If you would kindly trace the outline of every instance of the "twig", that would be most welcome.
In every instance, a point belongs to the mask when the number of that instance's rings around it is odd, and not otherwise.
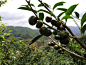
[[[54,13],[48,9],[44,3],[40,0],[37,0],[47,9],[50,13]]]
[[[50,39],[55,43],[62,49],[71,54],[82,59],[85,59],[86,61],[86,58],[83,57],[75,53],[68,50],[61,46],[56,42],[49,36]]]
[[[74,39],[86,50],[86,45],[79,40],[73,33],[70,29],[69,27],[68,27],[64,24],[62,25],[69,31],[71,35],[75,37]]]
[[[76,54],[76,53],[69,51],[68,50],[61,46],[57,43],[49,36],[50,39],[54,42],[61,48],[69,53],[70,53],[82,59],[85,59],[86,61],[86,58],[85,58],[81,56]],[[26,0],[26,1],[30,7],[32,11],[39,20],[41,20],[39,18],[34,11],[31,6],[29,2]],[[52,29],[60,32],[59,30],[53,28],[47,24],[43,22],[44,24],[48,26]],[[75,36],[70,29],[66,26],[64,27],[66,28],[70,31],[73,36]],[[73,38],[78,39],[76,37]]]
[[[83,43],[76,37],[77,38],[73,38],[86,50],[86,45]],[[65,24],[61,22],[64,27],[69,31],[71,35],[75,37],[75,36],[71,30],[70,29],[70,28],[65,25]],[[43,1],[37,0],[42,4],[43,4],[46,9],[53,14],[42,2]]]
[[[30,2],[29,2],[26,0],[26,1],[30,7],[32,11],[38,19],[39,20],[40,20],[36,13],[34,11],[30,4]],[[61,31],[54,28],[44,22],[42,23],[48,26],[48,27],[56,31],[61,32]]]

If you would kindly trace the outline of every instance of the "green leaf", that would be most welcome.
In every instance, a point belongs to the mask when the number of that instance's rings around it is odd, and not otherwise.
[[[84,28],[81,28],[80,32],[81,30],[81,34],[83,38],[85,32]]]
[[[68,10],[65,8],[57,8],[57,10],[60,10],[66,12]]]
[[[27,7],[19,7],[18,9],[26,10],[31,11],[32,11],[31,8]],[[38,13],[36,12],[38,11],[34,10],[35,13]]]
[[[31,42],[30,45],[40,38],[41,37],[44,35],[40,35],[36,36]]]
[[[81,22],[81,26],[82,28],[83,24],[86,20],[86,13],[82,16]]]
[[[84,35],[86,28],[86,24],[81,28],[81,32],[82,36]]]
[[[39,20],[40,18],[43,22],[44,17],[44,13],[39,13]]]
[[[64,5],[62,4],[67,2],[59,2],[57,3],[53,6],[53,10],[58,6]]]
[[[75,19],[72,17],[67,15],[61,18],[63,19],[60,20],[67,19]]]
[[[66,14],[67,15],[73,14],[72,13],[78,4],[76,4],[71,6],[67,9]]]
[[[46,12],[45,13],[49,14],[55,18],[57,17],[53,14],[45,10],[41,9],[39,11],[38,9],[38,13],[40,11]]]
[[[48,7],[51,7],[46,3],[42,3]],[[39,3],[38,7],[42,7],[44,5],[40,4]]]
[[[28,5],[20,5],[23,6],[28,7]],[[35,7],[34,4],[30,4],[30,5]]]
[[[58,18],[63,14],[66,12],[63,12],[61,13],[56,17]]]
[[[79,18],[79,13],[78,12],[74,12],[77,18]]]
[[[34,4],[31,4],[31,6],[35,7]]]

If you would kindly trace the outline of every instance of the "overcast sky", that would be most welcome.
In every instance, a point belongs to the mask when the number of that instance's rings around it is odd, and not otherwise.
[[[8,0],[8,2],[3,6],[2,4],[2,7],[0,9],[0,15],[5,18],[3,19],[2,20],[3,23],[7,23],[7,25],[19,26],[28,27],[34,29],[35,29],[35,26],[30,26],[28,23],[28,18],[32,15],[34,15],[32,12],[24,10],[16,9],[22,5],[27,5],[26,1],[24,0]],[[54,4],[61,1],[65,1],[66,3],[65,2],[64,6],[59,6],[59,8],[62,7],[68,8],[72,5],[76,4],[80,3],[79,4],[75,10],[76,11],[80,13],[80,17],[81,16],[86,12],[86,6],[85,8],[86,4],[86,0],[77,0],[79,1],[75,0],[41,0],[44,2],[48,3],[51,7],[52,8]],[[72,20],[68,20],[67,25],[70,26],[76,26]],[[37,8],[38,3],[39,4],[38,0],[31,0],[31,4],[32,2]],[[58,15],[61,11],[55,10],[54,13]]]

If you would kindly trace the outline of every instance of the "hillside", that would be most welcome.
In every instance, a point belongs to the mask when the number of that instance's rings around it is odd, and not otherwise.
[[[38,30],[34,30],[26,27],[21,27],[17,26],[17,27],[12,26],[8,26],[6,27],[10,29],[8,30],[12,30],[13,35],[16,37],[21,37],[25,39],[32,38],[36,36],[37,35],[39,35],[39,31]]]
[[[10,29],[8,30],[12,30],[13,35],[16,37],[22,37],[24,39],[33,38],[38,35],[40,34],[38,29],[32,29],[25,27],[15,26],[17,27],[12,26],[8,26],[6,27]],[[80,32],[78,28],[78,27],[69,26],[69,27],[73,32],[75,34],[78,36],[80,36],[79,32],[80,34]],[[77,33],[78,33],[78,34],[77,35]]]

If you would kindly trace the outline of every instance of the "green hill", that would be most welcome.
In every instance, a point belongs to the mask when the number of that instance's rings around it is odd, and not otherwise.
[[[8,26],[6,27],[10,30],[12,30],[13,35],[16,37],[21,37],[25,39],[32,38],[40,34],[38,30],[34,30],[26,27],[21,27],[17,26],[17,27],[12,26]]]

